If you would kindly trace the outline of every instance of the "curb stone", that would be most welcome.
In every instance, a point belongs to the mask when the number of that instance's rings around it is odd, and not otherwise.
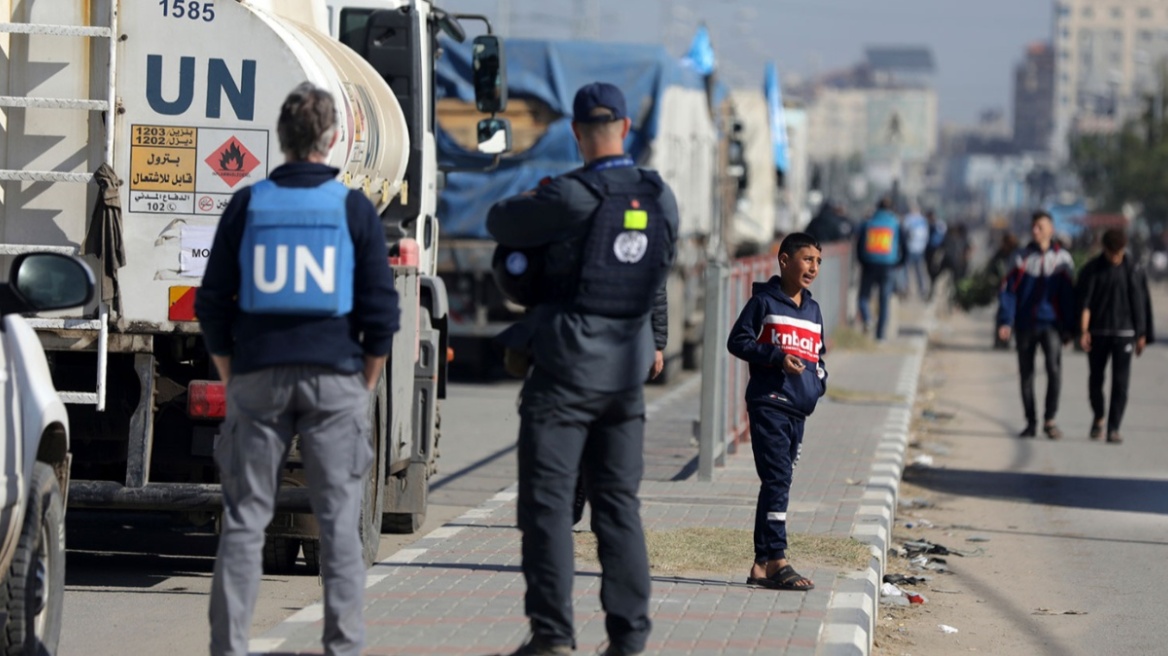
[[[821,647],[818,653],[833,656],[867,656],[873,648],[880,590],[896,512],[899,485],[904,468],[912,411],[917,399],[920,375],[928,340],[922,335],[909,339],[913,354],[903,362],[896,384],[896,393],[906,400],[890,406],[869,478],[851,537],[869,545],[872,554],[867,571],[847,578],[852,580],[839,583],[828,605],[828,614],[820,638]],[[926,317],[926,326],[931,329],[933,321],[931,305]]]

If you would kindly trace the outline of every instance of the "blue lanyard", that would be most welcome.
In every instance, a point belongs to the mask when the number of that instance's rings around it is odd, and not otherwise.
[[[626,155],[590,164],[584,169],[592,172],[617,168],[632,167],[636,165],[632,157]]]

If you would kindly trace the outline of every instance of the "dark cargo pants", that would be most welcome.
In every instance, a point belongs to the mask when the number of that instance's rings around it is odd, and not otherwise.
[[[210,607],[211,636],[210,653],[214,656],[247,656],[250,625],[260,582],[265,529],[272,519],[280,474],[295,434],[299,434],[312,507],[320,529],[324,594],[323,648],[328,656],[358,656],[363,645],[365,569],[358,526],[364,478],[373,461],[368,410],[370,397],[361,374],[340,374],[329,368],[309,366],[283,366],[232,376],[227,388],[227,416],[216,440],[214,457],[219,467],[224,503],[222,525],[212,584]]]
[[[794,467],[799,457],[804,430],[805,420],[792,416],[773,406],[758,404],[749,408],[749,423],[756,470],[760,480],[760,489],[757,501],[754,534],[755,563],[785,558],[788,545],[787,530],[787,514]]]
[[[650,591],[649,567],[637,496],[643,472],[644,404],[641,386],[620,393],[603,393],[570,388],[556,382],[536,368],[525,383],[520,410],[518,523],[521,530],[523,571],[527,585],[525,608],[534,634],[548,644],[574,645],[572,590],[575,569],[572,510],[578,472],[583,472],[592,509],[591,524],[598,541],[598,553],[602,568],[601,602],[606,614],[606,629],[612,646],[626,653],[642,652],[651,628],[648,610]]]

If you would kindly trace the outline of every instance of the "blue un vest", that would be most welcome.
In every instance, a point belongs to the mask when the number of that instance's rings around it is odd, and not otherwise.
[[[593,215],[587,236],[584,240],[573,305],[582,312],[612,317],[635,317],[644,315],[651,311],[658,288],[668,275],[666,242],[667,236],[666,218],[658,200],[665,185],[656,172],[641,169],[640,180],[632,182],[618,182],[597,174],[604,169],[632,165],[631,161],[615,160],[571,174],[602,201]]]
[[[863,242],[859,246],[861,250],[862,261],[867,264],[891,266],[898,265],[900,258],[901,241],[900,226],[894,214],[887,211],[880,211],[869,221],[866,227]]]
[[[346,202],[350,190],[334,180],[312,188],[281,187],[266,179],[252,187],[240,253],[241,278],[240,308],[247,313],[316,316],[340,316],[348,314],[352,308],[354,261],[353,245],[348,226]]]

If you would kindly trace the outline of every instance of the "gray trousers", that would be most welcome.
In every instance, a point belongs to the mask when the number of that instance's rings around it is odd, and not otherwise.
[[[215,443],[214,456],[220,471],[224,508],[210,600],[211,652],[212,656],[246,656],[252,615],[260,583],[265,530],[274,515],[274,501],[293,436],[298,434],[309,487],[311,504],[320,529],[324,594],[323,648],[329,656],[358,655],[364,643],[363,603],[366,574],[358,525],[364,478],[373,461],[368,410],[370,397],[361,374],[339,374],[335,370],[313,366],[281,366],[231,377],[228,385],[226,418]]]

